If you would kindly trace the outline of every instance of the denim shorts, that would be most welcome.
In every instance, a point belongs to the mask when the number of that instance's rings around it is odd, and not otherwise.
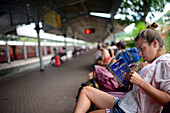
[[[116,99],[114,105],[113,104],[113,109],[105,109],[106,111],[106,113],[125,113],[118,105],[118,101],[119,103],[120,99]]]

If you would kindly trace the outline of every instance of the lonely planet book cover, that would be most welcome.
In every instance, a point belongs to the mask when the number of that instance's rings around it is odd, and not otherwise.
[[[129,86],[130,84],[129,78],[130,80],[129,72],[132,70],[130,68],[123,58],[121,58],[118,60],[113,64],[112,63],[105,67],[107,68],[109,72],[111,72],[116,79],[120,86],[120,87],[125,86]]]

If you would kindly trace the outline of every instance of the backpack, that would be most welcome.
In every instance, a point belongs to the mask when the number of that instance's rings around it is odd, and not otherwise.
[[[134,48],[130,48],[126,49],[126,51],[122,53],[122,56],[121,54],[119,58],[123,58],[126,62],[128,65],[132,63],[137,63],[140,59],[142,57],[137,54],[139,53],[136,47],[132,47]]]
[[[105,67],[97,65],[95,65],[95,69],[97,82],[99,86],[99,90],[100,89],[106,92],[111,91],[115,91],[119,88],[119,84],[118,83],[114,77]]]
[[[53,65],[57,66],[60,66],[61,64],[59,56],[55,56],[54,60],[55,58],[55,64]]]

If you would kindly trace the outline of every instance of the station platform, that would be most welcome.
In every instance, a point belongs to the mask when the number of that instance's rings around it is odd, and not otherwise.
[[[26,70],[32,69],[40,66],[39,59],[38,57],[32,57],[34,58],[29,58],[25,60],[26,59],[12,61],[11,63],[4,63],[0,64],[0,80],[8,77],[20,72],[22,72]],[[48,62],[49,64],[49,61],[53,55],[46,55],[48,56],[43,56],[43,63],[45,66]]]
[[[15,74],[18,73],[22,72],[26,70],[32,69],[38,67],[40,67],[39,57],[31,57],[33,58],[23,59],[19,60],[11,61],[11,63],[1,63],[0,66],[0,80],[6,78]],[[42,57],[43,63],[43,65],[47,65],[49,64],[52,57],[53,57],[52,53],[51,55],[47,55]],[[71,59],[72,55],[71,57],[71,52],[68,52],[67,54],[67,58],[66,56],[62,56],[61,59],[62,61],[66,61],[67,59]]]
[[[49,58],[50,60],[51,56],[46,56],[46,62],[48,62],[45,66],[45,70],[44,71],[40,71],[39,67],[35,67],[15,74],[11,76],[6,77],[0,80],[0,113],[72,113],[75,105],[75,98],[76,96],[81,83],[86,81],[88,77],[88,73],[93,70],[92,69],[94,54],[95,50],[90,50],[89,52],[85,53],[74,58],[69,59],[60,66],[59,67],[55,67],[49,64]],[[1,68],[5,68],[5,65],[10,65],[8,64],[4,64]],[[15,63],[14,67],[20,63]],[[19,70],[20,69],[24,66],[19,66]]]

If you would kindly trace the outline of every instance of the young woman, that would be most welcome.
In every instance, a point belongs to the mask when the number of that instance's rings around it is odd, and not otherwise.
[[[170,54],[165,54],[164,49],[164,41],[160,34],[156,31],[151,29],[145,29],[140,32],[135,39],[136,47],[137,47],[139,51],[139,55],[141,55],[149,64],[142,68],[140,72],[140,76],[137,72],[131,70],[130,76],[131,74],[130,82],[134,84],[133,90],[132,90],[125,95],[123,97],[121,100],[111,95],[99,90],[89,86],[83,88],[81,92],[75,108],[74,113],[86,113],[88,110],[92,102],[99,110],[97,110],[90,113],[147,113],[160,113],[163,106],[170,101]]]

